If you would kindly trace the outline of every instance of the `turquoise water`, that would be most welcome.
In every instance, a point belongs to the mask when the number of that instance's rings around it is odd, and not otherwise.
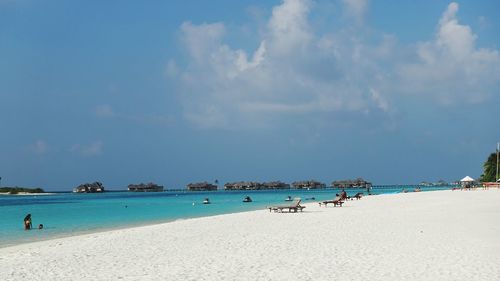
[[[300,197],[305,202],[312,202],[333,198],[340,189],[323,189],[319,190],[288,190],[254,191],[169,192],[153,193],[112,192],[97,194],[58,193],[51,195],[34,195],[18,196],[0,195],[0,247],[10,245],[78,234],[139,225],[143,225],[189,218],[208,216],[261,209],[267,206],[282,203],[287,196]],[[23,231],[23,219],[28,212],[32,214],[33,225],[34,229],[30,231]],[[374,188],[371,193],[376,194],[401,192],[403,186],[392,188]],[[449,189],[451,187],[434,187],[432,188],[422,188],[422,191]],[[347,191],[349,195],[365,191],[360,189],[351,189]],[[242,203],[244,196],[250,196],[254,202],[248,203]],[[211,204],[205,205],[201,203],[205,197],[210,198]],[[43,230],[36,229],[39,223],[45,225]],[[404,187],[408,190],[414,189],[410,186]]]

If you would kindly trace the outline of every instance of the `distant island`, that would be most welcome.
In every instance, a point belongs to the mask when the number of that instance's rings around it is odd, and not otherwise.
[[[439,181],[435,183],[424,181],[418,184],[421,186],[431,187],[434,186],[448,186],[451,184],[443,180],[439,180]],[[459,181],[457,180],[458,183],[459,185]]]
[[[82,184],[74,188],[73,192],[78,193],[98,193],[103,192],[105,191],[104,187],[101,182],[95,182],[93,183],[88,183]]]
[[[28,194],[35,193],[45,193],[45,191],[41,188],[33,188],[15,187],[0,187],[0,193],[15,194],[19,194],[30,193]]]

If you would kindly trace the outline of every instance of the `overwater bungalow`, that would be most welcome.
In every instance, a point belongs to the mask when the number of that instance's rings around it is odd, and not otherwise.
[[[292,186],[297,189],[305,189],[303,188],[309,189],[313,189],[326,188],[326,184],[313,180],[309,180],[305,181],[297,181],[292,183]]]
[[[95,182],[93,183],[88,183],[82,184],[73,189],[73,192],[78,193],[96,193],[103,192],[105,191],[104,187],[101,182]]]
[[[264,186],[260,183],[251,181],[241,181],[239,182],[227,183],[224,185],[224,189],[227,190],[258,190],[262,188]]]
[[[145,183],[141,183],[139,184],[132,184],[128,185],[128,191],[135,192],[162,192],[164,189],[164,187],[153,183],[143,184]]]
[[[371,188],[372,184],[372,183],[365,180],[361,178],[358,178],[354,180],[343,180],[333,181],[331,184],[332,187],[337,188]]]
[[[217,185],[211,184],[207,182],[202,182],[198,183],[191,183],[186,186],[187,190],[190,191],[216,191],[217,189]]]
[[[263,189],[290,189],[290,184],[284,183],[280,181],[273,181],[271,182],[266,182],[261,185],[263,185]]]

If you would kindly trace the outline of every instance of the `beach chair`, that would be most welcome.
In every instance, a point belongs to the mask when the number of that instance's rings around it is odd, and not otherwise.
[[[332,200],[328,200],[320,202],[319,203],[320,206],[324,205],[325,207],[329,204],[334,204],[334,207],[338,206],[342,207],[342,205],[344,202],[341,196],[337,196],[336,198]]]
[[[348,199],[352,200],[356,199],[357,200],[361,199],[361,197],[365,194],[361,192],[359,192],[357,193],[353,196],[348,196]]]
[[[300,205],[301,199],[296,197],[290,205],[280,205],[268,207],[269,211],[279,212],[283,212],[284,210],[288,210],[288,212],[292,212],[297,213],[295,212],[300,211],[302,212],[305,207]]]

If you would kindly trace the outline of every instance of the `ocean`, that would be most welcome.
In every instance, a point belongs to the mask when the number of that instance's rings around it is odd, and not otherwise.
[[[88,194],[64,193],[56,193],[48,195],[25,195],[21,196],[7,195],[0,195],[0,247],[55,238],[128,227],[152,224],[184,219],[263,209],[270,205],[283,204],[286,196],[300,197],[304,203],[332,199],[341,190],[328,188],[329,189],[304,189],[244,191],[180,192],[171,191],[146,193],[136,192],[111,192]],[[372,189],[372,194],[380,194],[399,193],[404,188],[409,191],[413,190],[416,186],[403,185],[395,187],[377,187]],[[33,229],[29,231],[23,230],[23,219],[29,212],[32,216]],[[420,187],[423,192],[436,190],[451,189],[447,187]],[[367,192],[363,189],[347,189],[347,194],[352,195],[358,192]],[[245,196],[250,196],[254,202],[248,203],[242,203]],[[209,198],[212,204],[202,204],[203,198]],[[41,231],[36,228],[39,224],[45,225]]]

